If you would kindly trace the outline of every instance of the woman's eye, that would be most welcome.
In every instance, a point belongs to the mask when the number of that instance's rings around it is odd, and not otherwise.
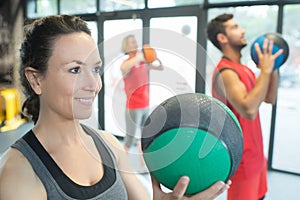
[[[72,74],[73,73],[76,74],[80,72],[80,67],[75,67],[69,70]]]
[[[99,74],[101,71],[101,67],[100,66],[96,66],[95,68],[94,66],[93,72]]]

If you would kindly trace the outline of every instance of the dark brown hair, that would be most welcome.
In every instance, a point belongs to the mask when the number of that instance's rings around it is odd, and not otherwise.
[[[222,33],[226,35],[225,27],[223,24],[234,17],[233,16],[232,14],[222,14],[211,20],[207,27],[207,35],[209,39],[217,48],[221,50],[221,47],[218,40],[217,39],[217,35],[220,33]]]

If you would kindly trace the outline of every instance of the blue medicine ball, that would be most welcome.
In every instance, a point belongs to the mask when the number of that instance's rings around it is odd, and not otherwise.
[[[257,66],[258,64],[258,58],[257,54],[255,50],[254,44],[257,43],[259,44],[261,51],[262,49],[263,43],[266,38],[270,40],[273,40],[274,42],[272,53],[273,54],[277,52],[278,50],[282,49],[284,50],[282,54],[276,58],[274,65],[274,70],[282,66],[287,59],[289,54],[289,47],[287,43],[282,37],[280,34],[274,33],[266,33],[266,34],[259,36],[253,43],[251,47],[251,57]]]

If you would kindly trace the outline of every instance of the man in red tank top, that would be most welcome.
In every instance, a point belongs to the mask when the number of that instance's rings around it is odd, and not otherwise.
[[[150,69],[163,70],[163,67],[160,61],[158,60],[160,63],[158,66],[155,66],[150,63],[145,63],[143,52],[138,50],[137,42],[134,35],[128,35],[123,39],[122,46],[122,52],[128,55],[128,59],[123,62],[120,68],[123,76],[124,84],[124,89],[127,97],[126,106],[125,118],[126,122],[126,134],[124,142],[124,147],[127,152],[132,144],[136,134],[137,130],[141,130],[142,127],[148,115],[149,109],[149,75],[148,73]],[[141,153],[141,141],[138,137],[137,142],[140,151]]]
[[[255,48],[259,58],[259,63],[257,67],[260,68],[260,75],[256,78],[253,72],[246,66],[240,63],[241,55],[241,50],[248,44],[244,36],[245,32],[237,23],[234,19],[232,14],[223,14],[213,19],[208,25],[207,30],[208,36],[211,42],[223,53],[223,57],[214,70],[212,81],[212,95],[226,104],[231,109],[238,119],[243,131],[244,145],[244,149],[241,163],[236,172],[231,179],[232,183],[227,196],[227,200],[256,200],[263,199],[267,191],[267,168],[266,161],[263,150],[263,145],[262,132],[259,114],[259,108],[262,102],[274,104],[276,100],[278,84],[278,70],[273,71],[274,61],[282,52],[282,49],[272,55],[273,41],[265,40],[263,46],[262,52],[257,44]]]

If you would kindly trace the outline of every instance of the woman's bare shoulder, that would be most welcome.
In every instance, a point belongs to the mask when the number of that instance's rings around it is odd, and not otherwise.
[[[16,149],[11,148],[6,151],[0,159],[0,199],[30,199],[28,198],[34,199],[40,195],[39,199],[43,199],[46,194],[45,190],[41,182],[35,173],[28,160],[24,156],[21,152]],[[18,191],[15,191],[17,187]]]
[[[121,156],[121,158],[125,156],[123,155],[125,152],[125,151],[123,146],[118,139],[118,138],[111,133],[106,131],[100,130],[96,130],[97,132],[100,136],[105,142],[105,143],[112,151],[115,155],[118,161]]]
[[[123,148],[121,144],[117,138],[117,137],[112,134],[112,133],[102,130],[96,129],[96,131],[109,147],[120,148],[124,149]]]
[[[30,167],[30,166],[29,162],[27,160],[23,155],[21,152],[16,149],[12,148],[10,148],[1,156],[0,161],[0,177],[2,178],[8,176],[13,178],[15,174],[18,174],[19,172],[23,172],[28,170],[26,169]]]

